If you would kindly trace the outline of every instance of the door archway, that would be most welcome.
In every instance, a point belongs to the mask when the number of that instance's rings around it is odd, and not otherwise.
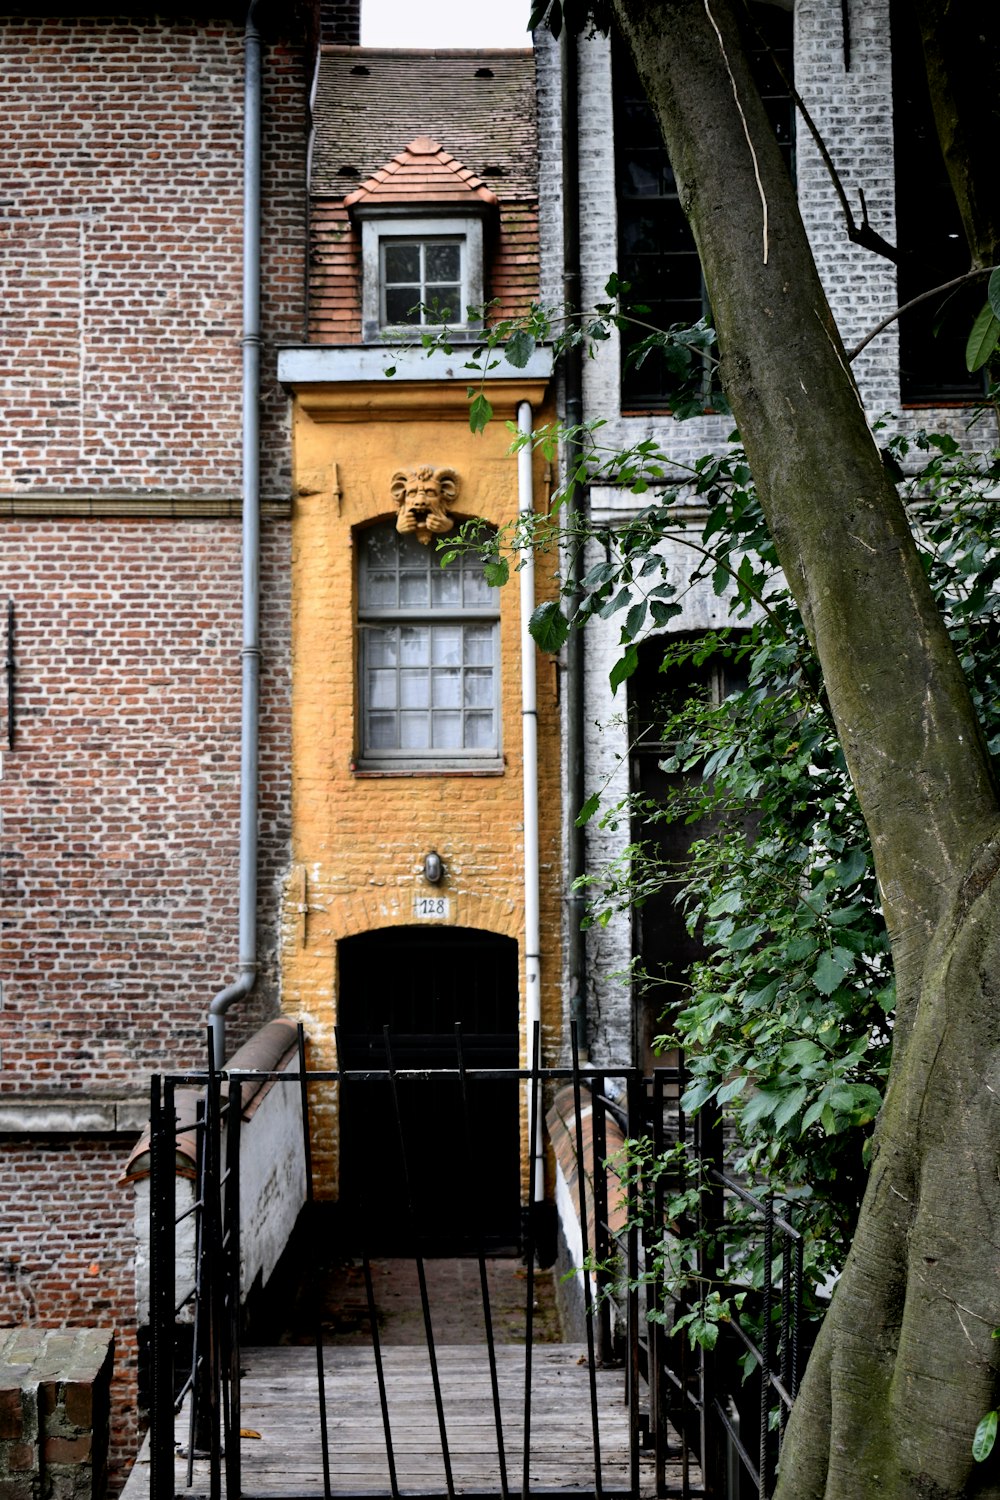
[[[386,1068],[384,1028],[389,1027],[395,1068],[421,1070],[427,1077],[400,1080],[398,1089],[410,1188],[423,1252],[445,1254],[474,1248],[479,1226],[490,1248],[516,1245],[520,1233],[519,1092],[515,1082],[469,1080],[467,1115],[457,1075],[456,1023],[461,1024],[464,1058],[467,1069],[518,1068],[518,951],[513,939],[474,929],[393,927],[344,939],[339,946],[339,1029],[343,1068],[377,1070]],[[349,1083],[342,1088],[340,1146],[341,1219],[345,1235],[358,1244],[363,1229],[369,1250],[380,1254],[410,1251],[413,1230],[407,1207],[399,1134],[390,1085],[384,1083]]]

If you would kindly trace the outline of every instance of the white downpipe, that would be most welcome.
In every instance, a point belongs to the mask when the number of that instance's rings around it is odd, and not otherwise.
[[[536,648],[528,627],[535,605],[534,551],[529,545],[519,553],[523,777],[525,952],[525,1025],[529,1067],[536,1022],[540,1023],[540,932]],[[521,517],[530,517],[534,511],[531,443],[527,441],[518,452],[518,504]],[[535,1201],[544,1201],[545,1191],[541,1110],[535,1119],[530,1118],[531,1109],[529,1089],[529,1137],[535,1161]],[[518,432],[529,436],[532,430],[532,408],[524,401],[518,407]]]

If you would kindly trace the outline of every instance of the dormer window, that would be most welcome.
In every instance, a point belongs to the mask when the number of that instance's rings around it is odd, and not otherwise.
[[[366,342],[381,342],[403,329],[446,327],[460,337],[465,333],[475,337],[481,327],[481,316],[469,316],[469,309],[479,310],[483,301],[482,260],[482,222],[477,218],[396,216],[362,219],[362,301],[363,335]]]
[[[355,222],[360,224],[362,256],[362,336],[366,342],[381,342],[409,329],[447,327],[455,337],[478,337],[484,293],[483,260],[483,217],[497,211],[497,196],[435,141],[420,136],[343,201]]]
[[[461,322],[466,300],[463,296],[463,253],[466,243],[461,239],[398,239],[386,236],[381,242],[381,325],[388,327]]]

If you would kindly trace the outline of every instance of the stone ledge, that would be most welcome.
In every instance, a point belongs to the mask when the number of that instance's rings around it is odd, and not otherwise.
[[[71,1097],[29,1096],[16,1100],[8,1099],[0,1103],[0,1135],[34,1135],[67,1134],[72,1135],[139,1134],[148,1119],[148,1100],[145,1096],[113,1097],[80,1095]]]
[[[5,1500],[97,1500],[105,1491],[114,1341],[111,1331],[88,1328],[43,1329],[33,1326],[0,1330],[0,1495]]]

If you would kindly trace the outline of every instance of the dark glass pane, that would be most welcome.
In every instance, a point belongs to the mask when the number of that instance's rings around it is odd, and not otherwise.
[[[386,322],[393,325],[419,323],[420,319],[419,305],[420,299],[419,287],[387,287],[385,293],[385,314]]]
[[[970,257],[959,213],[938,141],[916,23],[910,7],[895,0],[891,8],[897,240],[901,258],[898,268],[898,299],[899,305],[969,270]],[[981,373],[970,374],[965,367],[965,346],[974,320],[985,300],[983,285],[974,285],[953,296],[932,298],[902,316],[899,321],[901,394],[903,401],[970,400],[982,394],[985,384]]]
[[[389,243],[384,246],[384,263],[385,279],[387,283],[408,282],[419,286],[420,279],[420,247],[416,244],[395,244]]]
[[[428,286],[426,292],[426,304],[425,321],[456,321],[461,317],[460,296],[460,287],[454,286]]]
[[[456,244],[427,244],[425,251],[425,275],[427,283],[456,282],[460,274],[460,247]]]

